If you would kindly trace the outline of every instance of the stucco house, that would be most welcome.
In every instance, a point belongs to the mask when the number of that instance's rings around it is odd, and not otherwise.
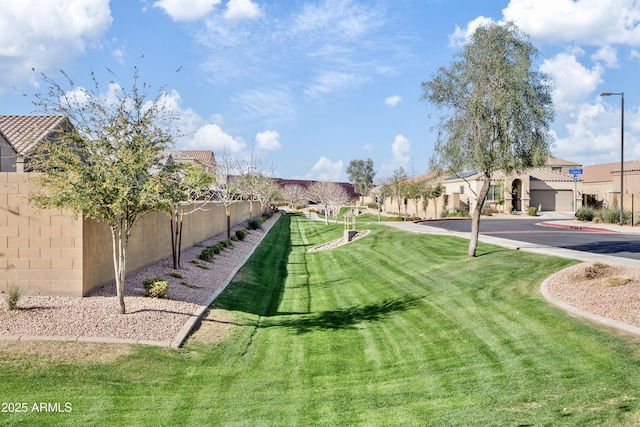
[[[599,208],[605,205],[613,206],[619,202],[621,186],[620,162],[611,163],[585,166],[581,177],[583,181],[584,205]],[[631,210],[633,205],[638,203],[638,195],[640,195],[640,161],[634,160],[624,162],[624,206],[625,210]]]
[[[506,175],[500,172],[494,174],[486,202],[495,207],[499,211],[507,211],[526,212],[529,207],[535,207],[540,211],[576,211],[582,204],[582,184],[580,177],[576,178],[568,173],[570,169],[581,168],[580,164],[553,157],[548,160],[545,166],[527,169],[523,173]],[[445,176],[441,181],[445,188],[445,194],[451,199],[457,201],[458,205],[449,206],[449,208],[462,208],[472,210],[477,201],[477,197],[483,182],[481,174],[476,171],[472,171],[462,174]]]
[[[29,171],[29,154],[38,144],[47,139],[56,139],[56,134],[67,127],[67,121],[63,116],[51,115],[0,115],[0,172],[22,172]]]

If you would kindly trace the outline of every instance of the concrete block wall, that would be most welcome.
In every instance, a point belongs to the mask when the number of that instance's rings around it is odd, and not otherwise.
[[[83,259],[82,248],[83,239],[82,228],[82,219],[75,219],[67,212],[56,209],[46,210],[37,208],[29,203],[29,195],[33,187],[27,174],[19,173],[0,173],[0,292],[6,292],[10,286],[18,286],[25,292],[31,294],[64,295],[77,295],[81,292]]]
[[[6,292],[10,286],[18,286],[27,294],[83,296],[96,287],[114,280],[111,231],[105,224],[91,219],[73,218],[68,212],[56,209],[50,210],[39,209],[29,203],[29,195],[33,190],[28,173],[0,173],[0,292]],[[138,220],[131,235],[128,248],[127,271],[131,272],[171,255],[171,239],[169,218],[166,213],[150,212]],[[184,217],[182,248],[186,248],[226,230],[225,206],[213,204]],[[249,219],[250,208],[249,201],[232,205],[231,214],[232,225],[237,225]],[[260,208],[258,203],[254,202],[254,212],[258,212]]]

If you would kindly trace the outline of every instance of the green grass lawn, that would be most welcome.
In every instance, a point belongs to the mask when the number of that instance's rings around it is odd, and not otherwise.
[[[135,346],[133,352],[110,362],[56,362],[30,355],[0,360],[0,392],[3,402],[71,402],[72,413],[0,413],[1,425],[290,426],[391,426],[523,426],[532,425],[611,426],[640,424],[640,357],[637,342],[570,317],[545,303],[537,289],[544,278],[574,261],[480,244],[477,259],[466,258],[467,241],[447,236],[416,235],[377,224],[366,225],[373,231],[366,237],[329,251],[307,253],[307,248],[341,237],[344,226],[313,222],[301,216],[284,216],[278,221],[232,285],[213,304],[232,332],[216,345],[190,340],[181,351]]]

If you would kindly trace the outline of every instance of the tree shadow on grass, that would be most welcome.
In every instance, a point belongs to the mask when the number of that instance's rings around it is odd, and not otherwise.
[[[266,327],[284,327],[293,329],[298,334],[302,334],[318,330],[326,330],[353,329],[357,325],[364,322],[370,322],[379,321],[393,313],[405,311],[415,306],[420,299],[413,297],[409,298],[389,299],[383,300],[378,303],[362,306],[357,306],[336,310],[324,311],[313,315],[292,319],[285,319],[278,321],[273,321],[271,319],[261,326]]]

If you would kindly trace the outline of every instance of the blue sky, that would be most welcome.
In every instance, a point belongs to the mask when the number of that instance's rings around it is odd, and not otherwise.
[[[482,22],[511,20],[520,26],[540,52],[536,68],[555,77],[554,104],[558,114],[552,128],[556,141],[552,154],[585,165],[620,161],[620,97],[599,97],[600,92],[625,92],[625,160],[640,160],[640,2],[633,0],[257,0],[0,0],[0,114],[33,114],[33,95],[44,90],[31,68],[60,80],[59,70],[64,70],[78,86],[89,85],[90,72],[95,71],[107,91],[111,79],[130,87],[133,67],[139,67],[141,80],[152,86],[152,93],[163,88],[185,134],[176,143],[177,149],[209,149],[235,159],[258,158],[279,177],[347,181],[345,170],[350,160],[372,158],[379,180],[401,166],[410,174],[425,173],[435,138],[433,108],[420,100],[422,82],[430,79],[439,66],[448,66],[472,30]]]

